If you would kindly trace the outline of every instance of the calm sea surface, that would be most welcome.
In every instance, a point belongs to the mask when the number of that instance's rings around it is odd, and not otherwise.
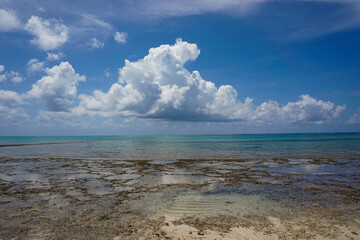
[[[0,148],[0,156],[27,157],[71,157],[124,159],[129,160],[134,159],[172,159],[247,158],[257,158],[278,157],[282,156],[289,157],[327,156],[334,157],[356,157],[360,155],[360,134],[351,134],[337,133],[335,134],[283,134],[261,135],[221,135],[165,136],[48,136],[0,137],[0,145],[21,144],[45,144],[43,145],[28,145],[12,147],[4,147]],[[48,143],[61,143],[59,144],[46,144]]]

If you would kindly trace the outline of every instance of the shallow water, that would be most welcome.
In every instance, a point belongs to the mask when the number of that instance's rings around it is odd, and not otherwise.
[[[360,223],[360,159],[359,148],[360,136],[356,134],[311,135],[179,136],[153,137],[118,137],[0,138],[1,144],[75,141],[70,144],[0,147],[0,210],[3,216],[0,222],[0,238],[9,239],[13,237],[26,238],[77,238],[84,239],[88,236],[111,239],[115,236],[131,236],[135,238],[149,234],[156,234],[163,222],[155,222],[163,216],[169,216],[179,219],[186,217],[212,218],[222,216],[241,218],[272,216],[282,219],[294,219],[303,213],[309,219],[320,217],[332,223],[339,221],[347,226],[354,225],[357,232],[356,222]],[[84,231],[90,231],[87,236]]]

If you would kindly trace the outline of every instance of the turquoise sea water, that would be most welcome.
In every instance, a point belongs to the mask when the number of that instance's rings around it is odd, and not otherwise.
[[[255,135],[207,135],[167,136],[28,136],[0,137],[0,145],[26,144],[22,146],[9,146],[0,148],[0,156],[27,157],[72,157],[116,159],[126,160],[137,159],[175,159],[248,158],[289,157],[306,157],[310,156],[335,157],[356,157],[360,155],[360,133],[330,133],[328,134],[277,134]],[[28,144],[40,144],[44,145],[25,145]],[[60,144],[46,144],[48,143],[62,143]]]

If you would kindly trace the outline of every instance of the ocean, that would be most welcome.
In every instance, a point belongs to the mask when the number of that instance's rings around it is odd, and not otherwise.
[[[191,135],[169,136],[26,136],[0,137],[0,146],[18,144],[24,146],[8,147],[0,148],[0,155],[4,156],[25,157],[71,157],[100,158],[126,160],[137,159],[135,160],[150,159],[156,160],[167,159],[178,159],[245,158],[254,158],[286,156],[294,156],[298,157],[305,156],[360,156],[360,133],[329,133],[327,134],[269,134],[247,135]],[[28,144],[42,144],[40,145],[26,145]],[[60,143],[55,145],[48,143]]]

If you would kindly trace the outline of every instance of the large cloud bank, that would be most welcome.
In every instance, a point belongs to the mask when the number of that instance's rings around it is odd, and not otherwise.
[[[201,54],[196,44],[192,44],[178,39],[174,45],[162,45],[156,48],[151,48],[148,55],[135,62],[125,61],[125,66],[119,70],[119,81],[112,86],[107,93],[97,89],[92,95],[80,95],[80,105],[72,110],[77,114],[83,114],[107,116],[113,116],[117,115],[170,120],[189,121],[250,121],[261,122],[312,123],[319,124],[338,117],[346,106],[337,106],[333,103],[315,99],[308,95],[302,95],[298,101],[290,102],[283,106],[274,101],[265,102],[258,106],[254,106],[252,98],[246,98],[244,102],[239,101],[236,90],[231,85],[223,85],[217,88],[214,83],[203,79],[198,71],[189,72],[183,65],[188,61],[194,61]]]

